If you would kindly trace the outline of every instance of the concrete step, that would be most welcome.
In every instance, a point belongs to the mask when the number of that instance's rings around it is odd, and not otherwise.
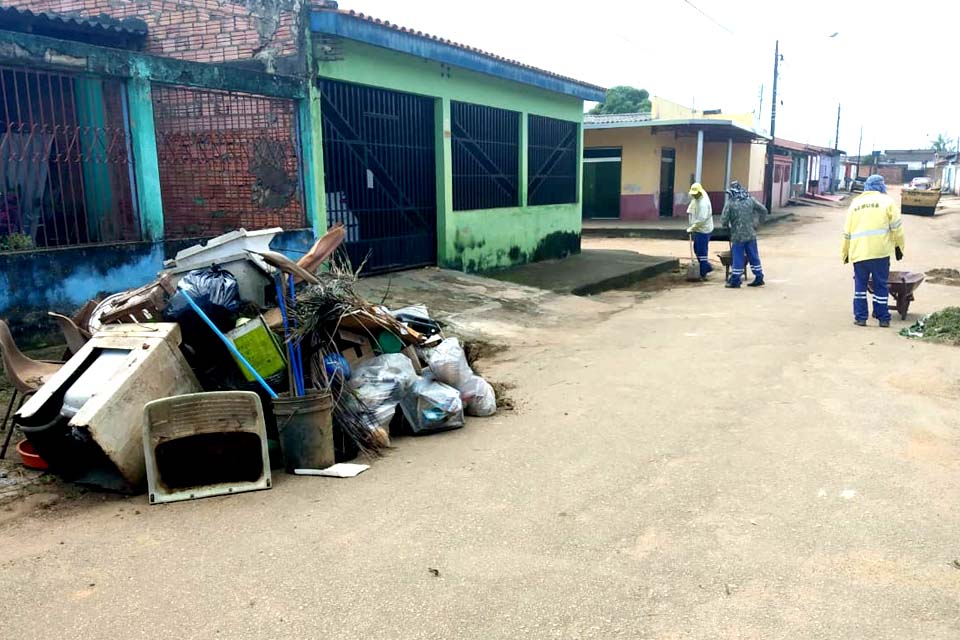
[[[650,256],[630,251],[614,250],[587,250],[563,259],[533,263],[485,274],[489,278],[549,290],[557,293],[577,295],[592,295],[614,289],[627,287],[641,281],[679,268],[679,260],[671,257]]]

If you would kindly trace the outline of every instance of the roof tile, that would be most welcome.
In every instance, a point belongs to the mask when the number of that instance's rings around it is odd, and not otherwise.
[[[369,23],[386,27],[399,32],[428,39],[505,63],[532,71],[561,80],[575,83],[582,86],[601,91],[606,90],[602,87],[552,72],[511,59],[465,44],[446,39],[426,33],[378,19],[353,10],[339,9],[332,5],[319,5],[314,8],[315,11],[332,12],[362,20]]]

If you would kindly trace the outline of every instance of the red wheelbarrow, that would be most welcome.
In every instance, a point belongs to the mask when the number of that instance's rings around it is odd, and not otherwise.
[[[906,320],[910,303],[914,300],[913,292],[917,289],[924,280],[924,274],[905,271],[890,271],[888,278],[888,285],[890,294],[895,300],[895,307],[902,320]],[[873,285],[872,280],[868,282],[868,290],[873,294]]]

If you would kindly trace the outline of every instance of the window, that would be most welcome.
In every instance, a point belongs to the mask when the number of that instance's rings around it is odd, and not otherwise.
[[[530,206],[573,203],[577,202],[577,167],[578,123],[531,115],[528,122],[528,165],[529,169],[528,202]]]
[[[520,114],[516,112],[466,103],[451,102],[453,196],[454,210],[470,210],[518,206]]]
[[[123,83],[117,80],[20,68],[0,67],[0,252],[140,240],[140,227],[132,185],[133,160],[130,150]]]

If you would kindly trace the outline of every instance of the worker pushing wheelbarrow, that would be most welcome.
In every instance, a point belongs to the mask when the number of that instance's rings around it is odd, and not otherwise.
[[[755,278],[747,287],[759,287],[764,285],[764,276],[760,260],[757,242],[757,225],[766,220],[767,209],[748,193],[737,180],[733,180],[727,190],[727,199],[721,217],[721,225],[729,229],[730,237],[730,251],[717,254],[726,270],[726,288],[740,288],[742,279],[746,276],[745,269],[748,262]]]
[[[871,175],[864,183],[864,192],[855,198],[848,209],[843,233],[842,252],[843,264],[853,263],[855,284],[853,301],[854,323],[858,326],[866,326],[868,317],[868,298],[872,295],[873,315],[878,321],[880,327],[889,327],[891,318],[889,309],[890,281],[890,256],[894,255],[898,261],[902,259],[905,246],[905,239],[901,211],[887,194],[884,179],[879,175]],[[906,317],[906,310],[912,297],[912,291],[920,284],[911,277],[912,286],[908,287],[906,277],[895,289],[895,298],[902,318]]]

